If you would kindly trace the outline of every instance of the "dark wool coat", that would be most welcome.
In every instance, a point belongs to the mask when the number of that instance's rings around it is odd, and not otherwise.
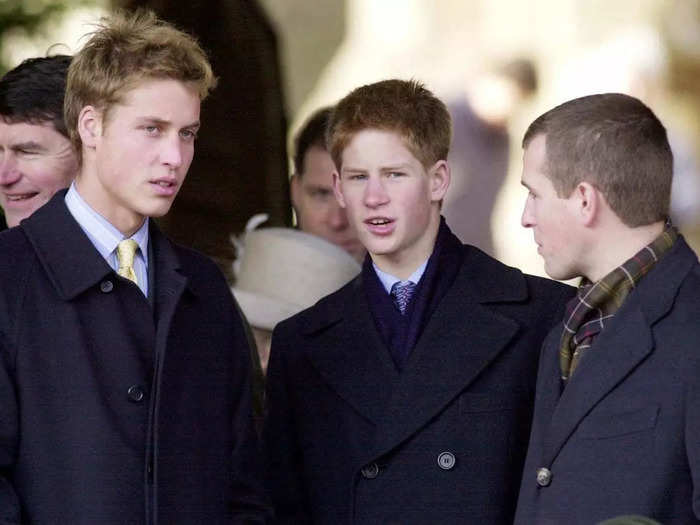
[[[214,264],[199,254],[173,245],[152,225],[150,232],[153,307],[134,284],[116,275],[98,253],[66,208],[63,191],[18,227],[0,234],[0,523],[88,524],[199,523],[261,522],[263,511],[256,444],[250,414],[250,359],[240,317],[236,313],[229,290]]]
[[[561,396],[558,351],[561,326],[547,337],[541,360],[531,441],[522,482],[516,522],[521,525],[546,524],[592,524],[614,516],[634,514],[648,516],[666,525],[700,523],[700,268],[695,255],[681,237],[672,249],[638,284],[587,352]]]
[[[543,339],[561,312],[573,289],[552,281],[523,275],[519,270],[506,267],[473,247],[460,246],[463,257],[457,276],[425,326],[402,373],[398,373],[372,319],[361,276],[307,310],[278,325],[274,332],[268,379],[268,418],[265,431],[265,447],[269,462],[269,481],[278,523],[347,525],[351,523],[450,524],[511,524],[528,437],[539,351]]]

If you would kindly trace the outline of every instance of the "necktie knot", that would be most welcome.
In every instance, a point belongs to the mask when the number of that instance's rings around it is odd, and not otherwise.
[[[133,267],[134,257],[139,245],[132,239],[124,239],[117,246],[118,269],[117,274],[130,280],[137,284],[138,284],[135,272]]]
[[[390,293],[392,297],[394,304],[398,308],[402,315],[405,315],[407,307],[415,291],[416,284],[410,281],[398,281],[392,285]]]

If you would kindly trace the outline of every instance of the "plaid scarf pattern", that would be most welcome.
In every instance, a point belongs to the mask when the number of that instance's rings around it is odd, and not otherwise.
[[[585,352],[590,348],[595,338],[612,319],[636,284],[670,249],[678,237],[678,232],[668,223],[661,235],[631,258],[595,283],[585,280],[581,283],[574,298],[567,304],[563,330],[560,342],[560,364],[563,383],[571,377]]]

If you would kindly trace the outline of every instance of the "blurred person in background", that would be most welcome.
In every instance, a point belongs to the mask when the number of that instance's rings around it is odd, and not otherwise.
[[[74,178],[78,170],[78,159],[69,139],[63,115],[63,111],[66,77],[71,58],[62,54],[48,57],[27,59],[0,78],[0,202],[8,228],[16,226],[49,200],[55,192],[68,186]]]
[[[534,65],[529,59],[519,58],[504,63],[479,75],[466,86],[462,97],[451,101],[448,105],[453,124],[453,134],[449,157],[452,176],[451,186],[444,202],[442,212],[454,233],[462,242],[474,245],[494,256],[491,217],[496,199],[508,172],[510,150],[509,123],[524,102],[534,96],[537,90],[537,75]]]
[[[319,236],[341,247],[349,253],[360,263],[363,259],[366,251],[359,241],[353,226],[349,222],[345,211],[339,204],[334,196],[332,174],[335,168],[333,161],[327,149],[325,141],[326,128],[332,111],[331,106],[319,110],[306,121],[296,136],[294,143],[294,172],[290,182],[291,200],[300,230]]]

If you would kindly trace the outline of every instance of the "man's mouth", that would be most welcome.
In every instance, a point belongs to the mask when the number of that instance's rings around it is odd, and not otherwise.
[[[13,194],[5,194],[6,200],[9,202],[18,202],[30,199],[38,195],[38,192],[29,192],[31,193]]]
[[[389,219],[383,218],[373,218],[375,219],[370,219],[366,221],[369,224],[375,225],[377,226],[389,224],[391,222]]]

